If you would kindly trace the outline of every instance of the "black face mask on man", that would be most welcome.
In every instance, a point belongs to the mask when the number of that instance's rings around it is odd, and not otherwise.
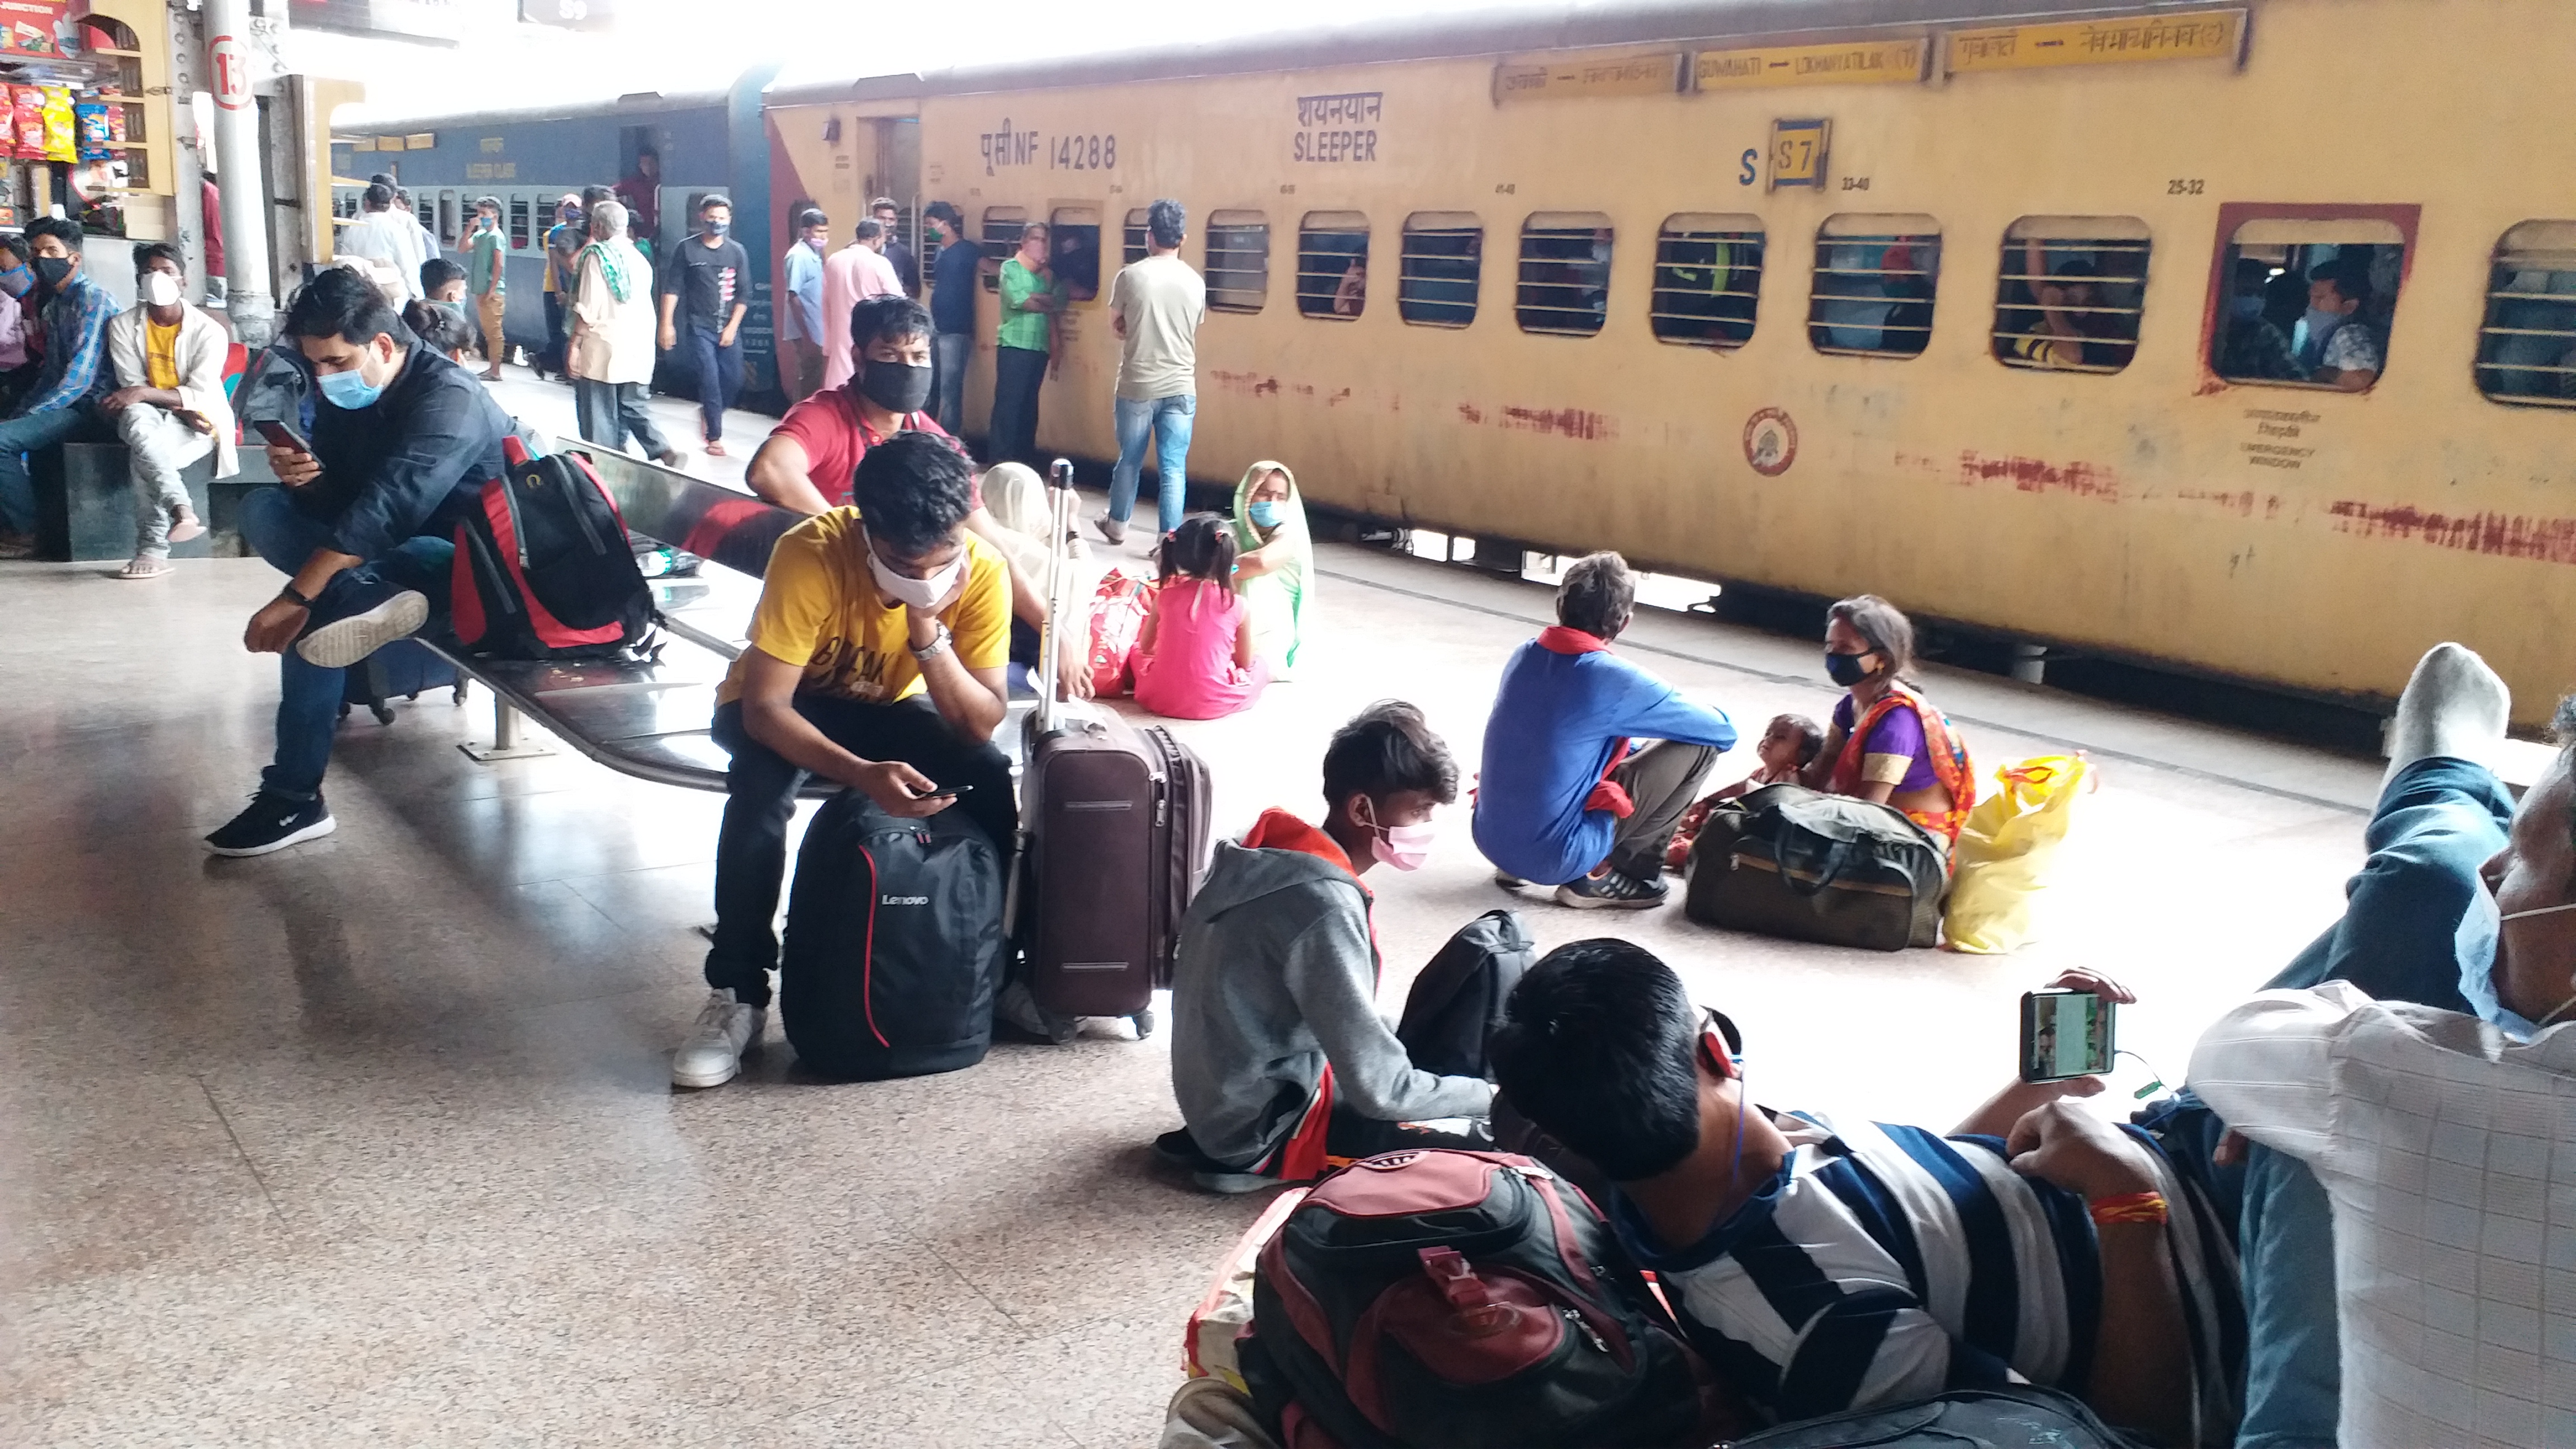
[[[75,264],[69,257],[39,257],[33,260],[33,268],[41,285],[49,292],[59,290],[71,275]]]
[[[933,369],[929,366],[869,358],[864,360],[857,382],[860,395],[880,407],[901,414],[918,412],[931,396]]]

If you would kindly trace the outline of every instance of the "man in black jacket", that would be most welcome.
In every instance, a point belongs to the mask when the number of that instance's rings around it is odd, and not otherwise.
[[[320,793],[344,687],[344,670],[385,644],[414,633],[445,603],[455,525],[476,503],[482,482],[503,473],[502,439],[512,431],[510,419],[467,371],[417,341],[365,277],[337,267],[322,273],[294,300],[282,330],[309,366],[317,387],[310,451],[270,444],[267,459],[284,487],[250,493],[238,510],[242,536],[290,580],[247,624],[245,647],[281,656],[281,698],[276,723],[276,754],[249,809],[206,839],[218,855],[258,855],[329,833],[335,826]]]

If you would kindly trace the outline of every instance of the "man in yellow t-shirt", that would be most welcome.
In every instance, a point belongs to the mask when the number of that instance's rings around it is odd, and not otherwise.
[[[716,865],[717,926],[704,972],[712,994],[673,1062],[672,1081],[683,1087],[715,1087],[737,1075],[741,1053],[763,1030],[778,946],[773,927],[785,866],[785,834],[800,787],[813,774],[859,789],[892,815],[922,819],[954,804],[1007,854],[1017,829],[1010,761],[990,740],[1005,714],[1011,597],[1008,567],[999,553],[966,530],[971,464],[943,436],[902,431],[869,449],[855,471],[851,506],[818,513],[783,536],[774,549],[745,650],[720,688],[712,735],[732,755]]]

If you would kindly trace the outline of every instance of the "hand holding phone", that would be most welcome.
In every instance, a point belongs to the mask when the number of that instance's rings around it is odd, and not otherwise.
[[[2020,1079],[2026,1082],[2056,1081],[2110,1072],[2116,1053],[2116,1000],[2093,991],[2053,987],[2024,994],[2021,1000]]]
[[[294,451],[310,457],[313,451],[309,443],[290,426],[281,420],[271,419],[257,419],[253,424],[269,445]]]

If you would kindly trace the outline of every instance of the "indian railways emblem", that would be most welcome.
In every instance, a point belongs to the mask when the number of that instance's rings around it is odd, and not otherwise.
[[[1743,447],[1748,464],[1758,473],[1771,478],[1784,473],[1794,461],[1798,444],[1797,431],[1789,415],[1778,407],[1765,407],[1752,414],[1744,428]]]

